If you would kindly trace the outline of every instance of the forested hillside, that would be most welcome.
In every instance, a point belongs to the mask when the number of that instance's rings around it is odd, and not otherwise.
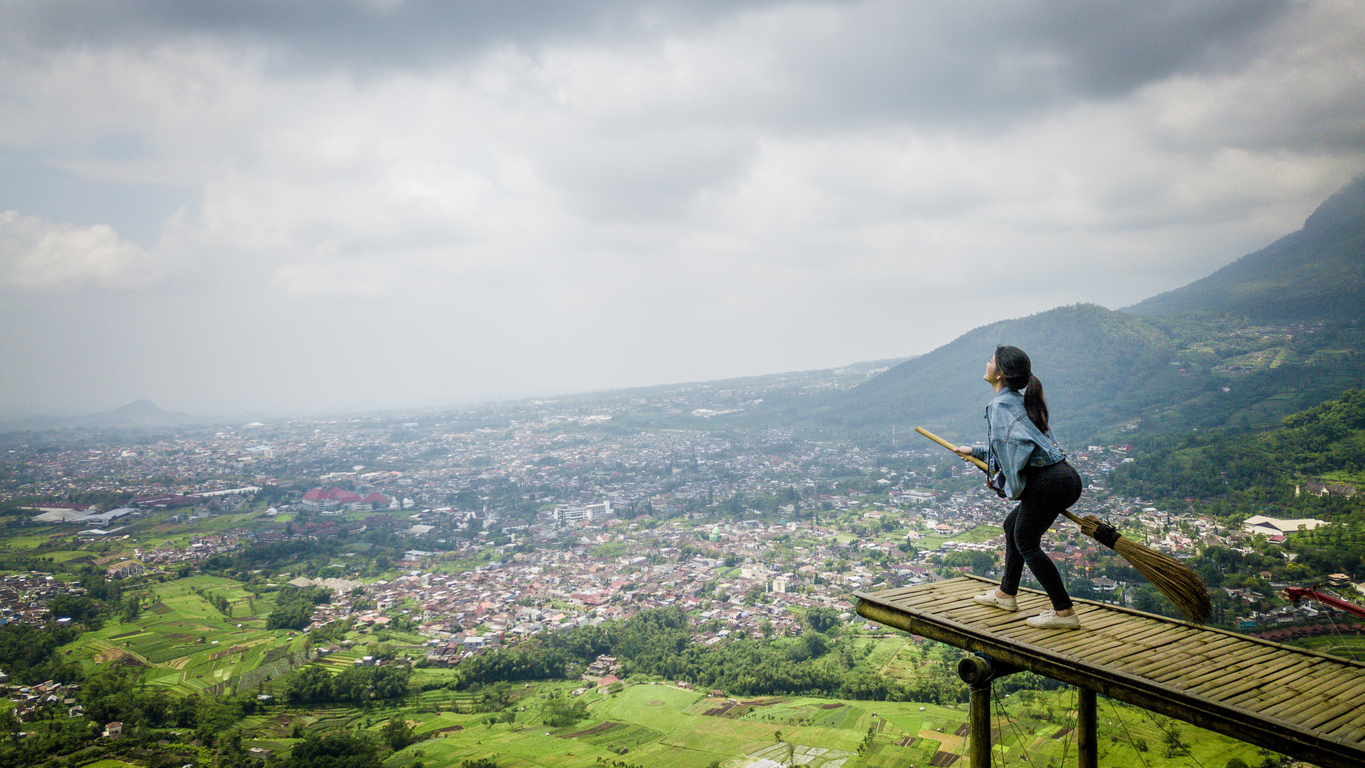
[[[1365,515],[1365,494],[1347,495],[1348,487],[1365,486],[1365,390],[1353,389],[1336,398],[1284,419],[1283,427],[1266,433],[1213,433],[1148,441],[1136,461],[1123,465],[1112,476],[1110,484],[1117,492],[1147,498],[1171,499],[1196,498],[1287,517],[1318,516],[1328,519]],[[1333,486],[1333,493],[1322,492],[1325,486]],[[1305,492],[1311,486],[1316,492]]]
[[[852,430],[889,435],[892,425],[905,432],[920,424],[958,441],[975,439],[981,430],[983,410],[992,390],[981,380],[985,365],[999,343],[1008,343],[1026,349],[1035,361],[1035,373],[1043,380],[1049,402],[1058,416],[1057,427],[1072,436],[1088,435],[1112,420],[1127,418],[1144,406],[1185,399],[1199,393],[1203,385],[1192,378],[1176,376],[1168,364],[1176,348],[1171,338],[1152,322],[1092,305],[1075,305],[979,328],[924,356],[909,361],[856,388],[822,414],[824,419]]]
[[[1143,315],[1206,313],[1245,317],[1257,322],[1293,322],[1307,320],[1360,320],[1365,312],[1365,177],[1359,178],[1319,206],[1300,230],[1189,285],[1143,301],[1125,311]]]

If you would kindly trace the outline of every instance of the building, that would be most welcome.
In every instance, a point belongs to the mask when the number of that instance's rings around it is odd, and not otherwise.
[[[376,492],[363,497],[356,493],[334,486],[326,490],[316,487],[308,492],[302,499],[302,503],[305,508],[324,512],[358,511],[390,507],[390,498]]]
[[[1302,530],[1312,530],[1327,523],[1321,520],[1311,518],[1286,520],[1257,515],[1249,518],[1243,522],[1243,530],[1253,535],[1261,534],[1271,539]]]
[[[612,510],[610,501],[604,501],[596,504],[581,506],[556,506],[553,512],[555,521],[562,524],[606,518],[612,516]]]
[[[109,579],[123,579],[138,575],[145,573],[146,569],[141,563],[133,560],[124,560],[108,567],[106,572]]]

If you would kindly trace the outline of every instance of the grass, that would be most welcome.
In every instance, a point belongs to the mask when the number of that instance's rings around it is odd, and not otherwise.
[[[847,767],[925,764],[939,751],[963,755],[968,744],[959,731],[966,719],[965,708],[890,702],[842,702],[798,696],[742,700],[759,703],[737,719],[704,715],[721,701],[666,685],[632,685],[613,697],[591,694],[590,719],[564,729],[546,728],[538,719],[539,692],[514,724],[485,725],[481,715],[426,715],[421,731],[430,732],[459,725],[464,728],[415,745],[391,760],[393,765],[405,764],[419,748],[427,764],[453,764],[472,757],[497,755],[506,766],[535,765],[591,766],[599,760],[625,759],[632,764],[663,768],[700,768],[714,762],[735,766],[742,762],[791,754],[812,767],[843,756]],[[1234,756],[1258,762],[1256,748],[1180,724],[1181,738],[1189,746],[1166,758],[1160,724],[1145,712],[1102,700],[1099,733],[1102,764],[1144,764],[1152,768],[1190,764],[1221,765]],[[1066,727],[1074,722],[1074,692],[1063,690],[996,705],[997,755],[1010,763],[1029,759],[1038,765],[1075,759],[1075,734]],[[875,730],[872,748],[855,756],[869,726]],[[1146,741],[1147,752],[1141,752],[1127,741],[1128,736]],[[563,690],[563,683],[545,690]]]
[[[1319,652],[1356,660],[1365,660],[1365,637],[1344,635],[1342,636],[1326,636],[1310,638],[1295,641],[1291,644]]]
[[[999,525],[980,525],[951,538],[955,541],[971,543],[984,543],[1002,536],[1002,531]]]

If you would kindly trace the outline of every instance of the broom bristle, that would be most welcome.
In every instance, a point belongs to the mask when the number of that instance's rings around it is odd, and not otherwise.
[[[1210,597],[1201,579],[1191,568],[1163,553],[1152,550],[1120,536],[1113,549],[1145,577],[1194,624],[1205,624],[1211,613]]]
[[[1164,553],[1150,549],[1120,535],[1112,548],[1151,583],[1193,623],[1203,625],[1211,616],[1211,601],[1207,590],[1197,573],[1187,566]],[[1074,520],[1085,534],[1093,539],[1101,522],[1091,514]]]

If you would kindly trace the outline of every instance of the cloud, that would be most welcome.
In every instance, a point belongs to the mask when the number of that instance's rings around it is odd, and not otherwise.
[[[165,274],[162,265],[137,244],[120,239],[109,225],[82,227],[46,221],[36,216],[23,216],[15,211],[5,211],[0,216],[0,279],[10,286],[29,289],[64,290],[85,286],[121,289],[141,288],[154,284]]]
[[[378,401],[395,392],[387,360],[366,377],[314,378],[350,350],[365,349],[416,368],[401,392],[415,401],[500,390],[601,388],[819,367],[927,351],[974,326],[1082,300],[1121,307],[1193,280],[1297,227],[1314,206],[1365,166],[1365,19],[1349,1],[1201,0],[1147,3],[1005,0],[954,3],[574,0],[538,4],[404,0],[97,3],[50,0],[5,4],[0,36],[0,189],[48,191],[0,199],[26,215],[6,224],[0,274],[10,297],[40,304],[52,290],[75,290],[86,303],[118,304],[114,288],[159,287],[119,320],[121,334],[168,346],[149,318],[175,312],[181,349],[212,341],[197,360],[222,394],[246,400],[264,383],[217,361],[217,349],[249,349],[267,371],[288,371],[301,400]],[[90,309],[24,344],[22,357],[40,366],[103,326]],[[277,397],[285,385],[275,380],[259,398]]]

